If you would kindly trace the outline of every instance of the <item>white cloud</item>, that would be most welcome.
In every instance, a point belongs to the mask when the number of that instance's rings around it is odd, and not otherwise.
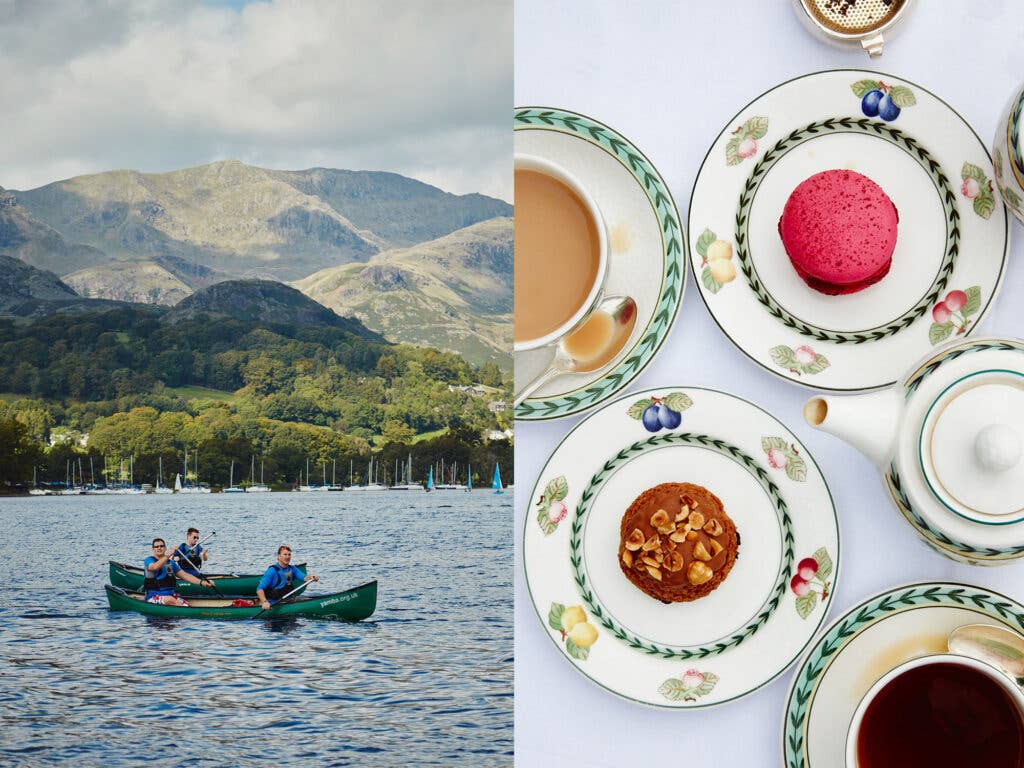
[[[511,200],[512,0],[277,0],[250,4],[238,11],[222,5],[128,0],[63,4],[59,13],[49,4],[0,0],[0,102],[3,106],[4,141],[0,145],[0,185],[20,190],[77,174],[125,167],[154,172],[234,158],[273,168],[296,169],[314,166],[392,171],[419,178],[455,193],[480,192]]]

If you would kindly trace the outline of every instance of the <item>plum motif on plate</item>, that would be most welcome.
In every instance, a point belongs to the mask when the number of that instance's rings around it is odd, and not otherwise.
[[[908,87],[900,85],[889,85],[880,80],[862,79],[851,84],[851,89],[856,96],[861,99],[861,111],[868,117],[878,117],[887,122],[892,122],[898,118],[902,109],[916,104],[916,98],[913,93]]]
[[[677,428],[682,423],[682,412],[693,405],[691,398],[682,392],[673,392],[663,397],[653,396],[639,400],[632,404],[627,412],[631,418],[640,420],[647,431],[652,432],[657,432],[664,428],[669,430]]]

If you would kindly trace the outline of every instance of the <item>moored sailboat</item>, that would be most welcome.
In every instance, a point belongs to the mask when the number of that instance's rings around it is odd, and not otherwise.
[[[222,493],[244,493],[245,489],[239,486],[235,486],[233,480],[234,459],[232,459],[230,468],[229,481],[229,486],[222,489]]]
[[[270,492],[270,488],[264,484],[264,463],[261,459],[261,479],[259,484],[255,483],[254,467],[254,456],[252,457],[251,472],[251,481],[249,486],[246,490],[246,492],[253,493]]]
[[[174,489],[166,487],[162,483],[162,478],[163,474],[162,469],[162,456],[158,457],[159,469],[156,481],[156,486],[154,492],[158,494],[174,494]]]
[[[423,486],[412,481],[412,465],[411,454],[410,452],[406,466],[404,468],[405,472],[404,483],[398,484],[397,483],[391,487],[391,490],[423,490]]]

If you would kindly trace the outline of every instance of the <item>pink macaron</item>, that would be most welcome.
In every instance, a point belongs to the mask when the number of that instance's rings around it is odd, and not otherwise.
[[[828,170],[809,177],[796,187],[786,202],[778,227],[784,247],[796,271],[811,288],[829,295],[849,294],[859,291],[881,280],[889,271],[897,237],[898,211],[886,193],[868,177],[850,170]]]

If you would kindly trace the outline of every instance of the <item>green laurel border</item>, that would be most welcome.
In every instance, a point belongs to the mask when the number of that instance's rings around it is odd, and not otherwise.
[[[592,616],[614,635],[631,647],[662,658],[687,660],[717,655],[739,645],[758,631],[777,609],[785,593],[795,557],[792,524],[787,505],[767,471],[751,457],[735,446],[707,435],[691,433],[670,433],[638,441],[624,448],[603,464],[583,490],[575,512],[570,539],[570,558],[577,587]],[[769,597],[749,624],[729,638],[707,646],[689,647],[660,645],[635,636],[612,619],[593,594],[589,586],[582,553],[582,533],[585,519],[591,508],[591,501],[619,467],[638,456],[654,450],[675,445],[694,446],[716,452],[738,463],[754,476],[772,501],[776,509],[783,535],[783,556],[775,585]]]
[[[885,475],[886,483],[897,506],[907,520],[926,540],[939,553],[958,561],[965,560],[970,564],[997,563],[1018,558],[1024,555],[1024,544],[1011,547],[977,547],[952,538],[926,521],[913,507],[902,486],[902,481],[893,462]]]
[[[1019,185],[1024,188],[1024,154],[1022,154],[1021,134],[1022,116],[1024,109],[1024,90],[1022,90],[1013,106],[1007,126],[1008,158],[1011,169]]]
[[[650,361],[663,342],[681,303],[686,277],[684,253],[688,246],[676,206],[670,192],[658,172],[646,157],[627,140],[610,128],[587,116],[561,109],[540,107],[526,107],[515,110],[514,130],[551,130],[576,136],[601,148],[627,168],[643,189],[660,224],[663,245],[664,269],[661,293],[652,320],[626,359],[604,376],[579,390],[548,399],[538,400],[527,399],[514,410],[515,419],[534,420],[561,418],[584,410],[616,393],[632,381]]]
[[[905,398],[909,399],[917,390],[923,382],[944,364],[970,353],[993,350],[1000,351],[1015,351],[1024,353],[1024,345],[1007,341],[990,341],[967,342],[949,349],[932,359],[912,374],[905,383]]]
[[[863,629],[886,617],[908,610],[931,606],[946,606],[981,611],[1018,631],[1024,631],[1024,607],[1002,595],[966,585],[942,582],[911,585],[891,590],[871,598],[852,608],[833,624],[809,653],[795,675],[787,700],[782,733],[783,762],[786,768],[810,768],[806,735],[811,702],[822,675],[834,658]]]
[[[824,119],[794,130],[775,144],[754,167],[741,192],[735,217],[737,254],[744,276],[758,300],[773,317],[802,335],[837,344],[848,343],[858,344],[882,339],[895,334],[908,327],[921,317],[936,300],[949,281],[960,249],[960,215],[957,208],[955,192],[941,166],[917,141],[900,130],[875,120],[845,117]],[[749,220],[752,206],[761,182],[776,163],[790,151],[806,141],[836,133],[857,133],[877,137],[897,146],[915,159],[935,184],[946,215],[947,226],[945,255],[935,279],[923,298],[900,317],[882,326],[857,332],[840,332],[822,328],[799,319],[782,307],[764,287],[751,258],[749,248]]]

